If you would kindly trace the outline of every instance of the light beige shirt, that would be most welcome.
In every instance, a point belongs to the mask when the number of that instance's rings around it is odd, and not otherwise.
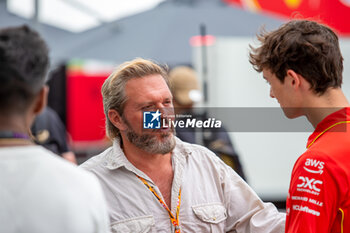
[[[109,221],[105,199],[102,189],[96,177],[57,156],[40,146],[20,146],[16,147],[0,147],[0,233],[105,233],[110,232],[109,225]]]
[[[171,195],[171,212],[175,215],[180,186],[182,191],[180,212],[179,216],[181,232],[213,232],[217,233],[228,232],[235,232],[239,233],[248,232],[261,233],[276,232],[284,232],[285,215],[281,213],[270,203],[263,203],[252,189],[229,167],[222,162],[217,156],[207,149],[199,145],[189,144],[176,139],[176,146],[172,154],[172,164],[174,172]],[[92,172],[98,177],[105,193],[110,216],[112,232],[134,233],[143,232],[174,232],[174,228],[166,211],[155,197],[136,175],[141,176],[151,185],[160,197],[163,197],[158,188],[146,174],[136,168],[128,161],[119,145],[119,141],[115,140],[112,147],[85,162],[82,167]]]

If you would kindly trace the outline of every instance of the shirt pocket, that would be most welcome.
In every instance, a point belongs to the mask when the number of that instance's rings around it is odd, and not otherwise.
[[[209,203],[207,204],[203,204],[192,206],[192,209],[197,218],[201,220],[203,222],[209,224],[212,233],[213,232],[224,232],[224,220],[226,220],[227,216],[226,209],[223,204],[219,203]]]
[[[148,233],[152,232],[152,228],[155,224],[154,219],[152,215],[148,215],[150,216],[143,216],[124,220],[111,223],[111,227],[112,233]]]

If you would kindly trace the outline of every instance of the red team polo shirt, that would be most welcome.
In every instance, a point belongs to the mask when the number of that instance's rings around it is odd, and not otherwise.
[[[344,108],[329,115],[318,124],[314,132],[308,139],[307,150],[304,154],[300,156],[293,168],[292,176],[287,201],[286,233],[350,233],[350,123],[350,108]]]

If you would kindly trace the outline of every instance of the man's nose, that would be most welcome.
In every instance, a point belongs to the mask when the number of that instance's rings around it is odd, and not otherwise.
[[[174,109],[171,105],[171,107],[169,106],[164,106],[164,105],[160,103],[161,104],[157,104],[157,108],[162,115],[163,118],[170,118],[168,117],[172,118],[174,114]]]
[[[275,96],[271,87],[270,88],[270,96],[271,98],[275,98]]]

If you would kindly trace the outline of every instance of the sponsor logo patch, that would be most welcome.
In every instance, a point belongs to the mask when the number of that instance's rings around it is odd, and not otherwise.
[[[301,183],[297,184],[298,189],[296,190],[303,192],[309,192],[304,190],[307,190],[312,191],[308,193],[311,193],[317,195],[318,195],[321,190],[318,186],[323,184],[323,181],[317,180],[316,179],[302,176],[298,176],[300,177],[297,179],[301,180]]]
[[[321,206],[323,206],[323,202],[316,200],[315,199],[302,196],[293,196],[290,198],[294,201],[297,201],[308,202],[317,206],[323,207]]]
[[[293,210],[298,211],[309,213],[316,216],[320,216],[320,212],[309,208],[310,207],[299,205],[293,205],[292,208]]]
[[[324,165],[325,163],[321,161],[313,159],[307,159],[304,165],[306,165],[302,168],[308,172],[316,174],[321,174],[323,173]]]

